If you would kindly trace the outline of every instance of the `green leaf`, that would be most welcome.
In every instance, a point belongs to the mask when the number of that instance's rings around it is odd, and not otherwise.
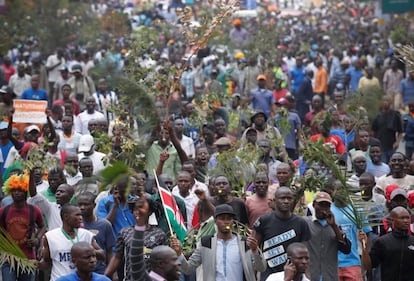
[[[21,249],[10,235],[4,228],[0,227],[0,265],[3,265],[5,263],[9,263],[11,268],[16,270],[17,272],[26,273],[32,273],[35,271],[36,267],[34,263],[28,259]]]

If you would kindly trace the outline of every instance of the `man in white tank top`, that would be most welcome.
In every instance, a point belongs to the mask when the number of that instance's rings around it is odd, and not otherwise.
[[[42,260],[39,264],[39,269],[43,270],[44,269],[51,266],[51,281],[54,281],[61,276],[68,274],[75,271],[75,267],[72,262],[71,255],[71,249],[74,244],[80,242],[85,242],[90,243],[95,250],[97,258],[104,261],[104,252],[98,245],[94,237],[94,234],[87,230],[82,228],[79,228],[82,220],[81,212],[78,206],[68,204],[63,206],[62,205],[61,214],[63,224],[62,228],[57,228],[46,233],[43,241],[44,247]]]

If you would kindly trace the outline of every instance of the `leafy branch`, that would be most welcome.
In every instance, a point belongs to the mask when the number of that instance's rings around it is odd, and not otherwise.
[[[4,228],[0,227],[0,265],[7,263],[9,264],[11,269],[15,270],[19,273],[33,273],[36,268],[34,262],[29,260],[15,241],[10,235]]]

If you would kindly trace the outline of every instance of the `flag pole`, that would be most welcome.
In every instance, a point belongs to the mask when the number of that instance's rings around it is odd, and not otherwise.
[[[161,200],[162,204],[166,219],[171,235],[171,236],[175,236],[173,231],[172,228],[168,215],[163,198],[161,194],[160,189],[161,188],[159,182],[155,169],[153,171],[157,186]],[[173,196],[172,193],[171,196]]]

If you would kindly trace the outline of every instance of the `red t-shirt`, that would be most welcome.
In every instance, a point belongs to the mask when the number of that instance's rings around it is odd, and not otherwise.
[[[71,99],[73,107],[73,112],[74,116],[75,116],[79,115],[80,111],[80,106],[77,100],[73,99]],[[65,101],[63,99],[59,99],[53,102],[53,106],[57,105],[60,106],[64,107],[65,103]]]
[[[280,99],[283,98],[285,98],[288,92],[288,90],[286,89],[282,89],[278,91],[275,90],[272,92],[276,102]]]
[[[332,144],[335,148],[337,154],[341,155],[345,153],[346,151],[346,149],[340,137],[339,137],[335,135],[332,135],[324,139],[324,144],[328,143]],[[322,134],[317,134],[312,136],[311,136],[310,140],[312,141],[316,141],[323,137]]]
[[[7,83],[9,83],[10,77],[15,74],[15,70],[13,66],[12,65],[8,66],[7,66],[3,64],[2,67],[4,71],[5,74],[4,77]]]
[[[14,205],[10,205],[9,209],[4,220],[6,224],[4,227],[3,222],[3,217],[4,207],[0,209],[0,226],[6,229],[6,230],[16,242],[20,247],[25,254],[29,259],[35,259],[36,257],[34,249],[28,246],[27,245],[27,241],[36,230],[35,228],[42,228],[44,225],[43,217],[41,211],[37,206],[33,206],[33,211],[34,225],[30,226],[30,213],[29,206],[26,204],[23,208],[19,209],[15,208]]]

